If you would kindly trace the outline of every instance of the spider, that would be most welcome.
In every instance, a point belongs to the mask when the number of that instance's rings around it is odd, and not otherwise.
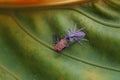
[[[88,41],[88,40],[84,38],[86,34],[81,30],[84,30],[84,28],[83,28],[76,30],[76,23],[73,29],[72,28],[68,30],[68,33],[66,35],[64,39],[67,39],[70,43],[75,42],[80,42],[80,40]]]

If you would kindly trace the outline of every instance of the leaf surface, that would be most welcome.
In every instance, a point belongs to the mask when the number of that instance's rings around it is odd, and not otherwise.
[[[119,17],[120,11],[120,0],[107,0],[109,1],[98,0],[98,1],[86,3],[84,4],[72,6],[51,7],[45,8],[41,8],[11,9],[7,9],[1,8],[0,13],[0,80],[28,80],[119,80],[120,72],[120,36],[120,15]],[[86,37],[84,37],[90,41],[82,41],[81,44],[77,43],[66,48],[60,53],[55,52],[52,37],[53,34],[58,34],[65,35],[68,29],[73,28],[76,23],[78,29],[84,27],[84,32],[86,33]]]

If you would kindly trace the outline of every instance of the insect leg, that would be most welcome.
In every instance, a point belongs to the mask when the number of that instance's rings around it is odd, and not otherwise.
[[[54,34],[53,37],[53,44],[55,44],[60,41],[61,37],[58,35]]]

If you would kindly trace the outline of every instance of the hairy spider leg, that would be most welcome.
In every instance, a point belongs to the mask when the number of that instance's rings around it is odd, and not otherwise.
[[[82,39],[78,38],[75,38],[75,42],[77,42],[81,45],[83,45],[83,42],[82,44],[80,40]]]
[[[75,32],[79,32],[85,29],[85,27],[84,27],[82,28],[81,28]]]
[[[73,29],[73,32],[76,32],[76,27],[77,29],[76,25],[77,27],[76,23]]]
[[[68,34],[72,33],[69,31],[71,30],[66,31],[68,32]]]
[[[84,38],[80,40],[88,41],[90,41]]]

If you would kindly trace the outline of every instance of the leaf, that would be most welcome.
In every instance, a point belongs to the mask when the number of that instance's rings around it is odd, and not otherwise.
[[[53,7],[43,8],[10,9],[1,8],[0,15],[0,71],[0,80],[6,80],[2,77],[4,76],[3,72],[10,76],[9,80],[12,78],[18,80],[119,80],[120,72],[120,41],[120,15],[119,17],[120,11],[120,0],[109,0],[107,1],[99,0],[97,1],[88,3],[80,5],[72,6]],[[78,43],[68,47],[59,54],[54,51],[54,46],[52,40],[52,35],[56,33],[65,35],[67,30],[74,27],[74,24],[77,24],[77,28],[85,27],[86,39],[88,39],[88,42],[82,42],[82,46]]]

